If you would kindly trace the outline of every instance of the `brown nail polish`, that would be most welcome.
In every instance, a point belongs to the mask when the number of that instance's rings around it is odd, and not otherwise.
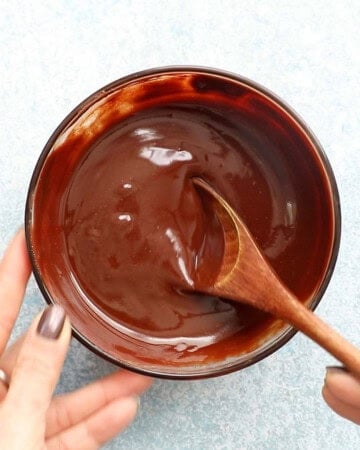
[[[347,368],[343,366],[327,366],[326,369],[328,371],[339,371],[343,373],[349,373],[349,372]]]
[[[38,324],[37,331],[38,334],[46,338],[55,340],[59,337],[62,331],[66,317],[65,312],[60,306],[54,305],[46,308],[41,317]]]

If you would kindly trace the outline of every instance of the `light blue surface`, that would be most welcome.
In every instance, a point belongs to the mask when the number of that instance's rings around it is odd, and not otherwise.
[[[207,1],[156,1],[96,1],[0,1],[0,252],[22,221],[26,191],[33,167],[48,137],[65,115],[85,97],[105,84],[131,72],[160,65],[193,64],[222,68],[247,76],[276,92],[302,115],[323,144],[335,171],[342,201],[343,225],[342,244],[336,271],[318,313],[360,347],[360,207],[360,4],[359,0]],[[239,373],[200,382],[176,382],[158,381],[142,400],[140,413],[134,424],[122,435],[107,445],[106,449],[170,449],[317,450],[360,449],[360,428],[338,417],[325,406],[320,395],[325,365],[333,363],[332,358],[304,337],[296,336],[288,345],[264,361]],[[59,386],[60,391],[70,390],[114,369],[74,341]],[[17,335],[27,327],[32,317],[44,305],[40,294],[32,279],[16,330]]]

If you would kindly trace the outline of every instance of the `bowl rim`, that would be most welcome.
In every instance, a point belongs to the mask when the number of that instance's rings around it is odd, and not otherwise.
[[[327,269],[323,280],[316,294],[307,305],[314,312],[324,294],[333,274],[339,251],[341,232],[341,213],[339,192],[333,170],[324,149],[315,135],[299,114],[282,99],[270,90],[262,85],[248,78],[229,71],[204,66],[190,65],[170,65],[145,69],[122,77],[95,91],[76,106],[61,122],[53,132],[41,152],[33,171],[27,192],[25,210],[25,230],[26,242],[32,268],[36,282],[46,302],[50,305],[55,303],[43,280],[36,263],[35,254],[31,240],[32,210],[32,201],[40,172],[48,155],[60,133],[70,125],[74,120],[95,103],[126,83],[133,82],[145,77],[170,73],[198,73],[223,77],[231,81],[239,82],[257,91],[272,100],[276,105],[284,110],[303,130],[306,136],[311,142],[322,164],[328,179],[334,213],[334,233],[333,244]],[[128,362],[119,360],[102,350],[83,335],[72,325],[72,335],[87,348],[102,358],[122,368],[141,374],[158,378],[179,380],[202,379],[220,376],[246,368],[262,360],[284,346],[298,331],[288,324],[271,344],[255,353],[257,349],[250,353],[247,360],[231,363],[225,366],[214,366],[206,370],[206,366],[199,368],[194,367],[194,373],[176,373],[176,370],[163,371],[135,366]]]

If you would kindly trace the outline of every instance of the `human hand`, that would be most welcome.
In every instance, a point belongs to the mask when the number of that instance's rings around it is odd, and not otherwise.
[[[5,352],[5,348],[20,308],[31,269],[26,249],[24,232],[20,231],[13,240],[0,263],[0,368],[10,381],[8,386],[0,379],[0,449],[7,449],[95,449],[125,428],[134,418],[137,408],[137,396],[151,384],[151,379],[146,377],[125,371],[119,371],[74,392],[53,398],[53,394],[69,345],[71,334],[71,329],[69,321],[60,307],[48,307],[43,314],[35,319],[27,333]]]
[[[323,397],[328,406],[341,416],[359,425],[360,425],[360,380],[357,379],[345,370],[340,367],[328,367],[322,392]]]

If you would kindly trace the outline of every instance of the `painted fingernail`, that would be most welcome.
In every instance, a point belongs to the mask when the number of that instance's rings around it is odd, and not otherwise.
[[[338,371],[342,373],[349,373],[348,369],[346,367],[342,366],[327,366],[326,369],[327,372],[334,372]]]
[[[43,337],[54,340],[59,338],[63,328],[65,321],[66,316],[63,308],[57,305],[46,307],[39,321],[37,329],[37,333]]]

